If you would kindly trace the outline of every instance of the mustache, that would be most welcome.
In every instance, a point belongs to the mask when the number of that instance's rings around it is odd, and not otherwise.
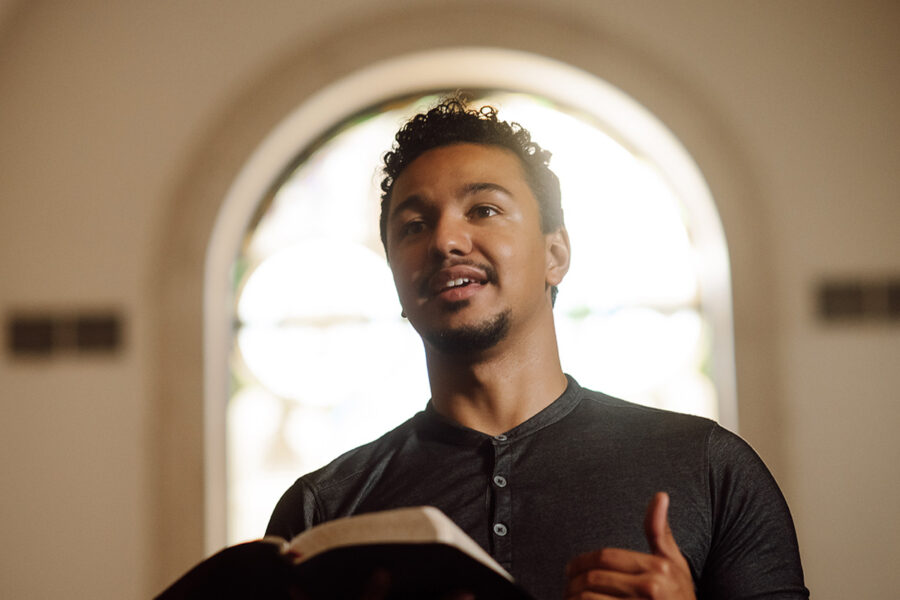
[[[497,271],[491,266],[485,263],[480,263],[469,259],[459,258],[446,260],[436,264],[428,270],[421,280],[419,288],[420,295],[427,296],[431,294],[430,285],[431,280],[442,270],[458,266],[467,266],[475,268],[483,272],[485,276],[487,283],[495,285],[498,281]]]

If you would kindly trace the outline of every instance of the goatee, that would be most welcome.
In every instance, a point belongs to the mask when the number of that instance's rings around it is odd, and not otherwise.
[[[506,310],[481,323],[454,328],[428,332],[422,334],[427,342],[441,352],[446,354],[459,356],[468,354],[479,353],[494,346],[507,336],[510,324],[510,309]]]

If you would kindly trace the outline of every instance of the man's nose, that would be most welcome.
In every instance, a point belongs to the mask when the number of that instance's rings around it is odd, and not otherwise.
[[[443,216],[436,224],[432,240],[432,245],[434,252],[442,256],[459,255],[466,255],[472,251],[472,241],[470,228],[468,222],[463,218],[448,216]]]

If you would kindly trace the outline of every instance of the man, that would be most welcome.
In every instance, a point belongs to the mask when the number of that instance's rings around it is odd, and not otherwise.
[[[707,420],[633,405],[583,388],[561,370],[551,306],[569,265],[570,246],[562,216],[558,181],[548,167],[549,157],[520,126],[499,121],[493,109],[472,110],[452,98],[405,124],[385,160],[380,232],[403,311],[424,342],[432,398],[425,410],[378,440],[343,455],[324,468],[299,479],[283,496],[272,516],[267,533],[288,538],[313,525],[342,516],[402,506],[430,504],[444,511],[538,598],[806,598],[794,530],[786,504],[764,465],[743,441]]]

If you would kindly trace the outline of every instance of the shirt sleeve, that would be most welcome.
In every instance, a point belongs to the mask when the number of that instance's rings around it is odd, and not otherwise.
[[[712,599],[806,599],[810,595],[804,584],[795,529],[787,504],[774,479],[762,461],[749,445],[737,436],[716,425],[709,438],[709,479],[713,530],[710,550],[698,587],[699,598]]]
[[[312,527],[320,521],[318,513],[318,505],[314,489],[301,477],[286,491],[276,505],[270,518],[266,531],[266,536],[277,536],[289,541],[300,533]]]

